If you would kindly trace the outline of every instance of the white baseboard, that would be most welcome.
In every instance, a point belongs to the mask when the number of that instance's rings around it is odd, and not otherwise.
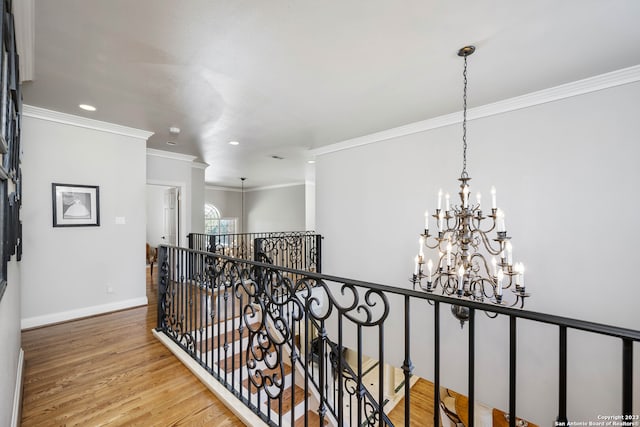
[[[72,310],[33,317],[21,319],[21,329],[27,329],[66,321],[110,312],[130,308],[147,305],[148,301],[147,297],[131,299],[111,303]]]
[[[267,426],[267,424],[256,414],[239,401],[238,398],[220,383],[212,377],[210,373],[189,356],[176,344],[168,337],[164,334],[159,332],[152,330],[153,335],[173,353],[202,383],[229,409],[246,425],[254,427],[259,426]]]
[[[18,363],[17,367],[16,378],[13,402],[13,406],[11,422],[10,427],[17,427],[21,425],[22,391],[23,378],[24,366],[24,351],[20,348]]]

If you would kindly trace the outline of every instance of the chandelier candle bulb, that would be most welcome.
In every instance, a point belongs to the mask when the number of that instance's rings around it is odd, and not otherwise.
[[[497,232],[504,232],[506,231],[505,224],[505,217],[504,213],[501,209],[497,209],[496,216],[496,224]]]
[[[439,232],[443,232],[444,220],[444,215],[442,211],[440,211],[438,215],[438,230]]]
[[[415,260],[415,263],[414,276],[418,276],[419,272],[419,256],[416,256],[414,260]]]
[[[497,277],[497,262],[495,257],[496,256],[492,257],[493,275],[495,277]]]
[[[508,265],[512,265],[512,246],[511,242],[508,241],[506,244],[507,259],[507,263]]]
[[[428,273],[428,282],[431,283],[432,281],[432,273],[433,263],[431,259],[429,259],[427,263]]]
[[[424,257],[424,251],[423,251],[425,240],[423,236],[420,236],[419,239],[419,256],[421,260],[422,261]]]
[[[429,223],[429,212],[430,211],[426,210],[424,215],[425,217],[425,235],[428,235]]]
[[[491,187],[492,203],[492,209],[497,209],[496,198],[496,190],[495,186],[493,186]]]
[[[464,283],[464,277],[465,271],[463,266],[461,265],[458,270],[459,279],[458,284],[458,294],[462,294]]]
[[[478,208],[480,211],[481,205],[481,201],[482,197],[480,192],[476,193],[476,199],[478,204]]]
[[[501,268],[498,272],[497,277],[497,295],[501,297],[502,295],[502,289],[503,291],[502,283],[504,276],[503,270]]]
[[[515,279],[516,281],[516,287],[519,287],[521,283],[521,263],[519,262],[515,264],[514,268],[517,274]]]
[[[438,194],[438,198],[437,209],[440,210],[441,210],[442,206],[442,196],[443,194],[442,189],[439,189]]]
[[[447,261],[447,266],[450,267],[451,265],[451,257],[452,245],[450,241],[447,245],[446,249]]]
[[[445,211],[448,213],[450,209],[450,197],[449,193],[446,193],[445,196]]]
[[[516,287],[523,291],[524,293],[524,266],[522,262],[518,262],[516,265],[516,273],[517,271],[516,280]]]

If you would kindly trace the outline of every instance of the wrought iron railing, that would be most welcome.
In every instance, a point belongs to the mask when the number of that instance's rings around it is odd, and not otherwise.
[[[290,232],[271,232],[228,234],[213,235],[194,233],[188,235],[189,248],[197,250],[206,251],[241,259],[256,261],[258,252],[262,255],[261,261],[266,256],[271,264],[294,269],[321,273],[321,250],[322,236],[312,231],[292,231]]]
[[[161,246],[159,250],[159,286],[158,329],[170,337],[268,424],[276,426],[294,424],[296,419],[316,414],[319,424],[345,425],[344,420],[357,420],[359,425],[377,425],[380,418],[390,425],[385,413],[377,412],[377,402],[361,383],[362,365],[351,369],[343,356],[344,345],[339,338],[335,344],[329,339],[325,323],[329,316],[337,315],[341,323],[349,323],[359,328],[381,328],[386,313],[374,314],[371,309],[383,295],[370,291],[365,302],[354,285],[343,283],[342,295],[351,294],[351,303],[344,304],[337,300],[324,281],[305,276],[306,272],[184,248]],[[357,402],[354,408],[343,406],[349,400]],[[358,354],[361,362],[363,354],[361,348]]]
[[[469,319],[465,327],[468,334],[468,425],[473,426],[475,402],[475,337],[476,311],[483,311],[493,316],[506,316],[509,320],[509,426],[516,426],[517,382],[516,372],[517,352],[516,340],[519,321],[530,321],[557,326],[559,340],[558,403],[556,425],[567,425],[567,331],[574,330],[620,339],[622,352],[621,416],[633,416],[633,343],[640,341],[640,331],[621,328],[573,319],[453,298],[445,296],[302,271],[210,253],[161,245],[159,256],[159,284],[158,329],[170,337],[248,407],[272,426],[293,425],[301,417],[305,417],[305,425],[392,425],[382,404],[387,394],[382,368],[378,370],[378,389],[372,393],[363,382],[364,340],[376,350],[374,355],[381,367],[385,364],[385,338],[387,333],[404,335],[404,422],[408,426],[412,418],[410,388],[414,356],[411,349],[411,307],[417,305],[422,310],[428,303],[433,309],[433,323],[420,328],[433,327],[433,420],[420,420],[427,425],[440,425],[440,344],[441,306],[459,305],[469,308]],[[391,314],[404,318],[403,325],[384,325]],[[355,353],[355,361],[350,366],[342,356],[347,347]]]

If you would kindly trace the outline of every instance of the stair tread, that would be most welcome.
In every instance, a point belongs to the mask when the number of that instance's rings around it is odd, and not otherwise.
[[[314,427],[319,425],[320,423],[320,416],[316,413],[312,411],[308,411],[307,414],[308,426],[312,426]],[[299,417],[295,422],[295,427],[304,427],[305,425],[305,417]],[[328,421],[325,416],[325,418],[323,424],[323,425],[327,425]]]
[[[270,369],[262,369],[262,373],[266,376],[275,373],[279,372],[279,368],[277,366],[276,368]],[[284,375],[285,377],[291,374],[292,370],[290,365],[284,364],[283,363],[283,367]],[[243,386],[248,389],[249,383],[249,378],[245,378],[243,382]]]
[[[239,321],[232,329],[215,334],[211,331],[206,340],[196,340],[196,348],[201,348],[206,352],[218,349],[220,360],[216,354],[213,361],[218,364],[220,370],[228,373],[243,368],[247,360],[246,347],[239,350],[234,344],[247,339],[249,335],[247,326],[245,324],[242,334],[238,331]],[[277,413],[281,402],[282,406],[281,410],[283,416],[290,413],[292,409],[304,403],[305,397],[305,389],[295,384],[284,389],[280,399],[274,399],[269,402],[270,409]],[[320,418],[317,413],[310,410],[307,413],[308,425],[313,426],[320,425]],[[292,366],[283,362],[282,367],[283,380],[292,380]],[[258,390],[250,383],[250,377],[244,376],[242,386],[253,394]],[[295,413],[296,417],[295,426],[304,426],[305,418],[298,409]],[[271,369],[265,368],[260,370],[265,377],[280,372],[280,366]],[[230,346],[228,352],[230,357],[225,357],[224,347],[225,341]],[[269,351],[275,351],[275,347],[272,343]],[[329,421],[325,418],[323,425],[327,425]],[[222,325],[221,329],[226,329],[227,325]],[[295,394],[293,402],[291,394]],[[231,322],[230,318],[227,323]]]
[[[234,354],[232,346],[229,350],[229,357],[225,358],[225,354],[223,349],[221,349],[220,354],[220,358],[219,367],[229,373],[240,368],[241,366],[241,362],[242,360],[242,365],[246,365],[247,359],[246,349],[242,349],[236,350]],[[213,362],[218,363],[217,356]],[[274,351],[273,345],[269,350]]]
[[[242,338],[246,338],[248,335],[248,331],[245,327],[241,336],[240,332],[236,329],[232,331],[228,331],[225,333],[217,335],[208,339],[206,344],[206,348],[211,348],[216,349],[220,347],[224,347],[226,338],[226,343],[230,344]]]
[[[282,405],[282,414],[286,414],[295,406],[303,402],[305,398],[305,394],[303,389],[296,385],[295,384],[293,388],[289,387],[284,390],[281,397]],[[279,403],[280,399],[275,399],[270,402],[270,406],[272,410],[278,412],[279,408]],[[292,406],[292,399],[293,389],[295,389],[295,401]]]
[[[225,338],[228,345],[243,338],[247,338],[249,330],[247,326],[243,324],[243,331],[241,335],[238,329],[241,323],[237,323],[234,329],[218,334],[211,333],[204,344],[204,349],[216,349],[219,347],[223,347],[225,343]],[[196,345],[198,349],[200,345],[200,340],[197,340]],[[250,325],[255,328],[256,323]]]

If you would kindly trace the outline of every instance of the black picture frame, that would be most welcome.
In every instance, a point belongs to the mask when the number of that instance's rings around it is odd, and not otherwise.
[[[81,227],[100,226],[99,186],[91,185],[52,183],[52,209],[53,227]]]
[[[7,264],[15,254],[16,261],[22,260],[22,223],[20,217],[20,209],[22,202],[21,150],[20,141],[21,137],[22,97],[18,66],[19,60],[16,47],[14,21],[12,13],[11,0],[0,0],[0,157],[0,299],[1,301],[7,287]],[[95,215],[99,215],[98,209]]]

